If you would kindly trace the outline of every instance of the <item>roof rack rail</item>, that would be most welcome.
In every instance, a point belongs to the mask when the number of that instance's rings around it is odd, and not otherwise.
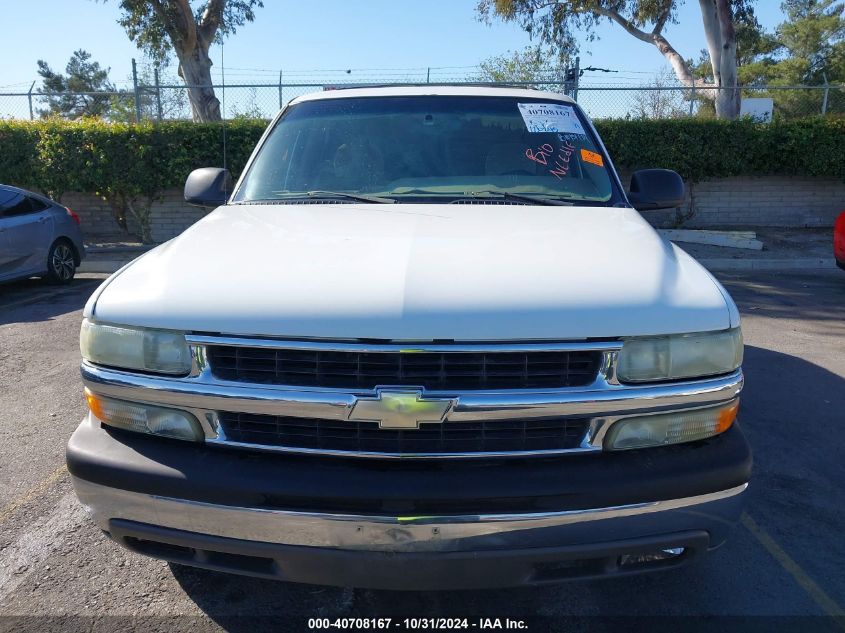
[[[540,90],[529,82],[447,82],[439,81],[437,82],[407,82],[373,83],[325,84],[335,90],[341,90],[367,88],[410,87],[435,87],[439,86],[458,87],[486,87],[517,88],[533,90]]]

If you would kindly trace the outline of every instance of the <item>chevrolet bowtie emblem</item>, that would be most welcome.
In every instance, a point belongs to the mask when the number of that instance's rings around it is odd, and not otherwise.
[[[349,415],[349,421],[373,421],[378,422],[381,429],[418,429],[421,423],[442,423],[456,401],[452,399],[428,398],[423,397],[421,390],[386,390],[378,389],[376,397],[371,398],[363,397],[357,399]]]

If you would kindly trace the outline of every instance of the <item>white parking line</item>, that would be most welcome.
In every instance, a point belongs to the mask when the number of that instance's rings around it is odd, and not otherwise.
[[[0,558],[0,602],[28,578],[44,560],[48,558],[54,550],[58,548],[60,539],[85,521],[85,513],[77,501],[73,493],[68,493],[60,499],[50,514],[37,520],[35,525],[19,536],[3,550],[3,554]]]
[[[845,612],[803,569],[799,564],[786,553],[783,549],[747,512],[742,512],[741,523],[764,548],[827,615],[833,618],[836,625],[845,630]]]
[[[17,509],[33,500],[44,493],[51,485],[62,477],[67,472],[66,465],[62,464],[42,481],[28,491],[22,496],[12,501],[8,504],[0,509],[0,524],[17,511]]]

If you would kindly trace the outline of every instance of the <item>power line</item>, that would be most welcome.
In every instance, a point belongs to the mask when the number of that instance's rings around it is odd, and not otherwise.
[[[323,69],[283,69],[285,74],[298,74],[309,73],[332,72],[349,73],[372,72],[401,71],[416,71],[456,69],[477,68],[479,65],[470,65],[468,66],[433,66],[380,68],[378,67]],[[257,68],[229,67],[227,71],[245,71],[277,74],[280,69]]]
[[[609,69],[596,67],[587,67],[580,69],[579,76],[583,76],[584,72],[594,72],[613,73],[617,73],[620,71]]]

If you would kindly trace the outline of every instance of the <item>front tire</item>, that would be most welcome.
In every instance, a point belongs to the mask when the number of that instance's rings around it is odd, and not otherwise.
[[[59,240],[52,245],[48,253],[47,262],[48,279],[53,283],[64,284],[69,284],[75,276],[76,270],[76,263],[74,250],[72,246],[69,242],[63,240]]]

